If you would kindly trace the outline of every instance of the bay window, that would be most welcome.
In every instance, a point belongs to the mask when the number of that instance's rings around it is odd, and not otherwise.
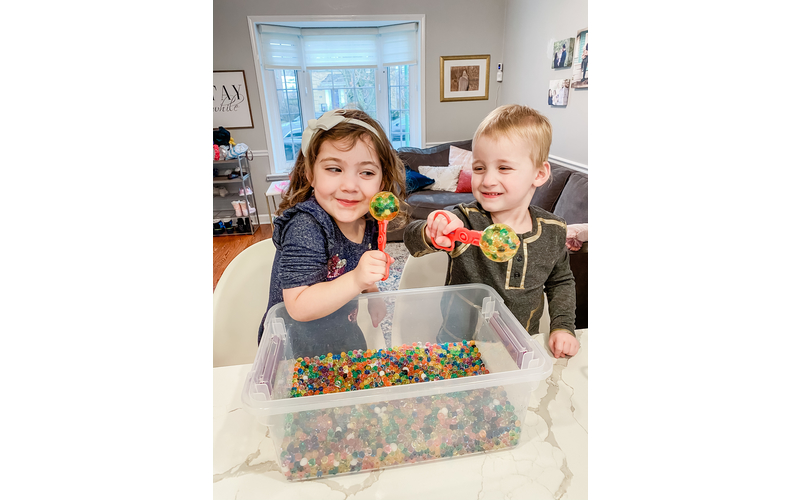
[[[362,110],[379,122],[395,148],[410,146],[421,147],[421,117],[418,23],[387,24],[386,20],[378,27],[338,27],[312,28],[253,22],[254,44],[258,51],[257,62],[260,69],[259,91],[263,98],[270,160],[271,177],[285,176],[291,169],[301,146],[302,133],[309,119],[315,118],[332,109],[354,107]]]

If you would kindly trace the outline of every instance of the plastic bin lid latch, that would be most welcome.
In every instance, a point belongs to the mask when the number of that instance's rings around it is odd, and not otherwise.
[[[283,353],[283,349],[286,337],[284,322],[280,319],[271,323],[270,327],[271,335],[268,341],[267,351],[265,363],[261,378],[262,383],[266,385],[269,392],[269,397],[272,398],[274,391],[274,381],[279,359]]]
[[[528,368],[534,356],[533,352],[529,351],[524,341],[519,340],[501,317],[499,312],[494,310],[494,301],[487,297],[483,300],[481,313],[487,322],[497,334],[503,344],[520,369]]]
[[[495,308],[495,301],[490,297],[485,297],[482,302],[481,311],[483,318],[487,321],[493,316]]]

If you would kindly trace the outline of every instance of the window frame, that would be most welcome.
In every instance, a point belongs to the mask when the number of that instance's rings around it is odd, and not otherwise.
[[[248,25],[250,33],[252,54],[257,79],[265,138],[269,150],[253,152],[257,156],[267,156],[269,161],[268,182],[287,179],[291,168],[285,158],[283,150],[283,138],[279,113],[269,113],[267,109],[278,110],[277,88],[275,84],[273,70],[265,70],[261,64],[259,55],[258,24],[265,23],[301,27],[318,27],[322,22],[332,27],[337,25],[353,27],[360,26],[376,26],[409,22],[418,22],[418,64],[409,66],[409,115],[410,123],[418,123],[419,127],[412,127],[410,141],[413,146],[422,147],[426,136],[425,129],[424,69],[425,65],[425,15],[381,15],[379,16],[248,16]],[[376,100],[378,117],[385,117],[388,128],[387,133],[391,141],[391,116],[389,112],[389,81],[388,68],[379,64],[376,70]],[[297,74],[298,85],[303,84],[299,90],[303,123],[314,117],[313,100],[310,71],[298,69]],[[273,136],[272,131],[278,131],[277,136]]]

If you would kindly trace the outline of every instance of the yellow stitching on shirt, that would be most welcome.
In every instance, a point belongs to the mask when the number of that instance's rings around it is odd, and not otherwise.
[[[508,286],[510,279],[507,280],[507,284],[506,289],[513,289],[524,290],[528,259],[528,246],[523,244],[522,248],[524,256],[524,262],[522,275],[520,283],[520,286],[516,287],[512,287]],[[509,266],[509,278],[510,274],[511,266]],[[509,263],[513,262],[513,257],[509,262]]]
[[[449,259],[450,264],[450,268],[448,273],[449,279],[447,285],[451,285],[452,283],[452,279],[453,275],[452,271],[453,263],[453,258]]]
[[[427,221],[422,225],[421,229],[422,243],[430,250],[435,251],[436,249],[427,244],[425,234],[425,230],[427,225]]]
[[[536,219],[540,221],[549,224],[557,225],[562,227],[566,229],[566,224],[556,220],[538,218]]]
[[[525,282],[527,269],[528,257],[528,245],[538,239],[542,233],[541,218],[537,218],[537,229],[536,233],[526,239],[522,240],[521,244],[523,249],[524,261],[523,271],[519,287],[510,287],[510,281],[511,267],[513,260],[509,260],[509,264],[505,289],[514,289],[523,290]]]
[[[544,293],[543,291],[539,306],[538,305],[536,309],[532,310],[529,316],[527,323],[525,327],[526,331],[529,331],[531,321],[533,316],[535,312],[539,310],[539,308],[543,306],[544,302]],[[532,332],[535,333],[540,333],[538,332]]]
[[[462,254],[468,249],[470,245],[462,243],[461,242],[459,247],[458,245],[451,253],[450,251],[450,255],[453,259],[461,255]]]
[[[544,220],[540,218],[536,218],[537,225],[537,229],[536,233],[529,237],[523,240],[522,243],[526,245],[535,241],[540,237],[542,233],[542,229],[541,222],[544,222]]]

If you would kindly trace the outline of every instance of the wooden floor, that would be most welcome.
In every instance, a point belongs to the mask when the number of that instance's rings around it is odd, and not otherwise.
[[[213,237],[213,284],[214,290],[227,265],[240,253],[248,247],[256,243],[265,239],[271,238],[272,234],[272,226],[268,224],[262,224],[253,235],[229,235]]]

